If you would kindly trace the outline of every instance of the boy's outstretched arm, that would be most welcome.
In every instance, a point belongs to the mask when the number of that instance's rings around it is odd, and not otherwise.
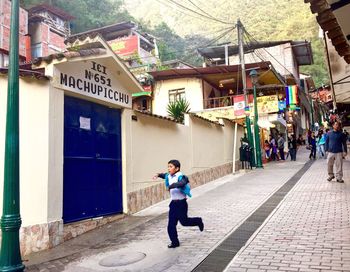
[[[177,182],[170,185],[169,188],[169,189],[178,188],[184,187],[188,182],[189,184],[188,177],[184,175],[183,175],[181,180]]]
[[[166,173],[158,173],[152,178],[155,179],[160,178],[165,179]]]

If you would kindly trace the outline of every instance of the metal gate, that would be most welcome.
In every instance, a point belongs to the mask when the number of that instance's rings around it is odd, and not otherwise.
[[[113,109],[90,102],[67,96],[65,96],[64,111],[64,177],[63,200],[63,219],[65,223],[90,218],[122,212],[122,183],[121,150],[121,115],[120,110]]]

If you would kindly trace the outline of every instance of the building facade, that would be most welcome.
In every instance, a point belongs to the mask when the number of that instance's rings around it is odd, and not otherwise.
[[[10,37],[10,29],[11,7],[11,2],[8,0],[2,0],[0,3],[0,64],[0,68],[8,66],[9,57]],[[27,61],[31,56],[30,50],[27,49],[30,48],[30,38],[28,35],[28,12],[24,9],[20,7],[19,18],[19,41],[20,39],[19,46],[19,51],[20,61],[23,62]]]
[[[70,27],[70,22],[75,18],[64,11],[55,7],[45,4],[41,4],[30,9],[29,14],[28,23],[29,33],[31,37],[31,54],[33,59],[35,58],[47,56],[51,54],[58,53],[65,51],[66,47],[64,43],[65,39],[69,36],[71,32]]]
[[[132,110],[132,94],[142,92],[143,88],[123,63],[100,36],[78,37],[67,46],[79,48],[74,54],[70,52],[38,58],[25,69],[20,69],[20,189],[22,226],[21,231],[21,249],[23,255],[53,247],[80,234],[145,208],[169,197],[162,181],[155,182],[151,180],[154,173],[166,170],[167,161],[175,157],[182,162],[182,170],[190,176],[191,186],[195,187],[233,172],[233,145],[234,137],[241,137],[244,129],[239,126],[235,135],[234,125],[228,120],[220,124],[189,115],[186,118],[186,124],[180,124],[168,118]],[[7,68],[0,68],[0,153],[4,154],[6,111]],[[3,195],[3,168],[0,166],[0,199]],[[207,141],[200,140],[203,134],[207,134]],[[0,155],[0,165],[4,165],[4,157]],[[177,148],[169,150],[169,143]],[[206,157],[207,152],[213,155]]]

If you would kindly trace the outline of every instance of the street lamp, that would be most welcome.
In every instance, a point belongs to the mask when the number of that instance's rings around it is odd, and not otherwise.
[[[19,202],[20,198],[19,189],[19,0],[12,0],[11,13],[10,42],[10,47],[8,81],[7,106],[6,129],[5,152],[4,175],[3,206],[3,213],[1,219],[1,224],[2,238],[0,252],[0,271],[5,272],[23,271],[24,269],[21,258],[19,236],[19,230],[21,225],[20,208]]]
[[[261,149],[259,132],[258,119],[257,99],[256,89],[256,85],[258,80],[258,74],[256,70],[254,68],[250,73],[249,75],[253,84],[254,94],[254,135],[255,139],[256,157],[256,168],[263,168],[261,154]]]

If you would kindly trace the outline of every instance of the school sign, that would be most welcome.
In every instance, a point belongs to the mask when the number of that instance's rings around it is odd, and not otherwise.
[[[100,61],[84,61],[77,64],[75,69],[72,69],[72,65],[68,66],[64,65],[57,65],[54,74],[54,85],[58,88],[70,91],[74,93],[86,96],[107,102],[127,108],[132,108],[132,101],[131,96],[120,83],[120,82],[107,66]]]

